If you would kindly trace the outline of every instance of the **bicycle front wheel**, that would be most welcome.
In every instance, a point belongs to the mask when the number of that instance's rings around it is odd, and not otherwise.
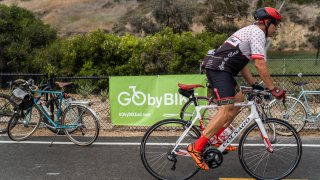
[[[244,133],[240,141],[239,146],[239,157],[241,165],[245,169],[248,174],[257,179],[269,179],[267,180],[281,179],[291,174],[298,165],[300,161],[302,152],[302,144],[299,136],[295,129],[291,125],[281,119],[270,118],[263,121],[263,125],[266,131],[271,144],[273,149],[272,153],[268,151],[260,134],[259,128],[256,123],[252,124]],[[279,130],[282,132],[291,133],[293,136],[284,136],[275,132]]]
[[[100,126],[98,118],[93,111],[89,108],[85,106],[74,104],[71,105],[65,109],[62,118],[62,124],[64,125],[65,129],[65,133],[68,138],[74,143],[81,146],[85,146],[90,145],[94,142],[95,142],[98,137],[100,128]]]
[[[26,110],[20,110],[13,115],[8,123],[7,129],[9,138],[12,140],[17,141],[22,141],[27,139],[31,136],[32,136],[39,126],[41,121],[41,113],[35,104],[34,106]]]
[[[151,175],[158,179],[165,180],[169,180],[174,179],[176,180],[187,179],[191,177],[196,174],[199,170],[195,164],[193,160],[189,155],[186,149],[188,145],[196,140],[200,136],[200,132],[194,126],[190,129],[191,133],[186,133],[186,135],[180,144],[175,144],[185,130],[189,127],[188,122],[178,119],[167,119],[159,122],[150,127],[143,137],[140,148],[140,154],[142,162],[144,166]],[[177,145],[176,149],[173,148]],[[191,137],[190,134],[193,134]]]
[[[0,94],[0,134],[3,134],[7,132],[7,126],[10,119],[13,116],[14,110],[17,106],[11,99],[10,101],[10,96],[9,96],[5,94]]]
[[[294,127],[298,133],[302,130],[306,123],[307,113],[304,104],[296,98],[288,96],[287,95],[285,102],[286,107],[281,101],[277,100],[273,100],[269,105],[269,112],[271,117],[275,118],[279,118],[284,120]],[[290,132],[284,132],[278,129],[277,128],[277,133],[278,133],[282,135],[293,135],[291,134],[287,134]]]

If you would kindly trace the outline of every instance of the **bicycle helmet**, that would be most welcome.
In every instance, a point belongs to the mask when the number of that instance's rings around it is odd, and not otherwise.
[[[263,7],[265,8],[260,8],[256,10],[253,14],[254,19],[257,21],[263,22],[266,28],[266,37],[268,33],[268,29],[271,24],[274,24],[276,26],[281,22],[282,18],[281,14],[280,13],[277,9],[270,7]]]
[[[255,11],[253,15],[256,21],[257,20],[272,19],[277,21],[281,21],[282,19],[282,17],[278,10],[274,8],[270,7],[263,7],[265,8],[260,8]]]

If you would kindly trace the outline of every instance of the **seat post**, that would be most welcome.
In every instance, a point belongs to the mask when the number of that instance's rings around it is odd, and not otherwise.
[[[193,102],[195,106],[198,106],[197,102],[196,97],[194,94],[194,92],[193,92],[190,97],[190,98]]]

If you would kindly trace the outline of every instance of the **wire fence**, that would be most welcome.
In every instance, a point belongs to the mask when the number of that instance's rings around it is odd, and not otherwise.
[[[311,116],[316,117],[320,112],[320,74],[302,74],[300,73],[298,77],[298,74],[275,74],[271,75],[274,81],[275,85],[276,86],[280,87],[286,90],[286,92],[287,96],[298,97],[301,91],[301,87],[293,83],[293,82],[297,83],[301,83],[306,84],[303,86],[304,90],[313,91],[319,91],[319,93],[317,94],[312,94],[306,95],[307,102],[308,104],[307,109],[309,107],[311,115]],[[319,115],[318,119],[314,119],[314,122],[308,121],[307,122],[305,126],[305,129],[320,129],[320,117]],[[245,110],[239,114],[235,122],[239,122],[245,118],[250,112],[249,110]],[[279,118],[285,118],[279,113],[277,114],[272,114],[272,116]],[[239,84],[243,84],[244,82],[242,78],[241,77],[237,77],[237,82],[238,80]],[[305,101],[302,97],[300,100],[305,104]],[[257,80],[258,79],[260,78],[256,76]]]
[[[320,71],[320,60],[318,59],[301,59],[303,58],[297,59],[289,59],[283,58],[285,59],[268,59],[267,63],[268,65],[269,70],[271,74],[295,74],[299,73],[310,74],[318,74]],[[253,64],[249,64],[249,66],[253,73],[257,73],[256,69],[255,69]]]
[[[100,120],[102,130],[103,129],[108,130],[112,129],[117,131],[128,130],[136,130],[136,131],[145,129],[148,127],[138,126],[116,126],[112,124],[111,117],[108,89],[109,77],[56,77],[56,81],[65,82],[73,82],[73,85],[63,90],[71,95],[75,99],[80,100],[84,100],[92,102],[94,104],[90,107],[95,110]],[[309,82],[303,87],[307,90],[320,91],[320,74],[305,74],[301,77],[299,77],[295,74],[279,74],[277,75],[272,75],[276,86],[282,87],[287,90],[287,94],[292,96],[297,97],[301,89],[297,86],[293,85],[292,82]],[[36,84],[40,84],[41,82],[45,82],[48,78],[48,74],[16,74],[2,73],[0,76],[0,93],[10,93],[10,82],[19,78],[23,79],[27,79],[31,78],[34,79]],[[320,94],[316,95],[309,95],[308,97],[309,105],[312,110],[312,114],[320,113]],[[306,125],[306,128],[311,129],[320,129],[320,122],[316,121],[315,123],[308,122]],[[246,110],[240,113],[235,122],[236,124],[245,118],[248,114],[250,110]],[[237,76],[237,80],[239,84],[244,84],[243,78]]]

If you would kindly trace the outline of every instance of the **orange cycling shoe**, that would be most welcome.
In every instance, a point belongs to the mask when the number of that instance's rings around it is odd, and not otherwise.
[[[209,169],[208,165],[204,162],[202,154],[202,152],[196,151],[194,148],[194,144],[190,144],[187,148],[187,151],[191,156],[194,160],[196,165],[201,169],[208,171]]]

